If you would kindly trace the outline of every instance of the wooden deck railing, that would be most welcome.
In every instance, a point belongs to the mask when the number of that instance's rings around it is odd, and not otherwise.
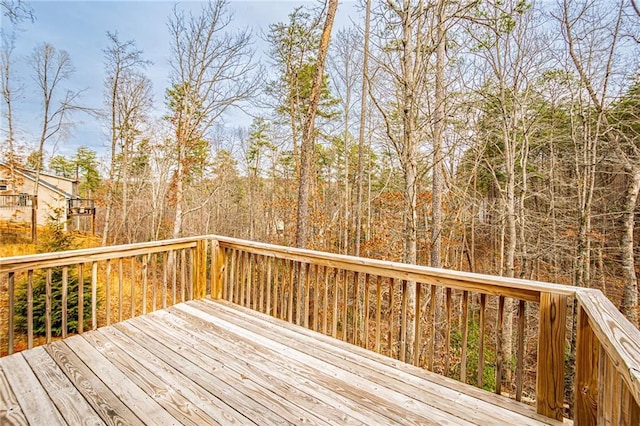
[[[600,291],[558,285],[459,272],[311,251],[214,236],[200,237],[50,254],[0,259],[0,283],[6,282],[8,290],[5,344],[10,352],[14,351],[16,294],[27,294],[27,347],[33,347],[33,277],[46,280],[47,326],[45,340],[50,342],[53,304],[50,277],[56,268],[61,270],[61,297],[62,319],[69,304],[69,281],[72,273],[80,283],[90,276],[91,294],[91,328],[108,324],[115,315],[120,320],[191,298],[210,297],[221,298],[448,376],[519,400],[535,403],[538,412],[556,420],[573,412],[575,424],[640,424],[640,332],[622,316]],[[83,286],[77,286],[77,332],[83,331]],[[575,313],[577,320],[575,361],[569,356]],[[27,288],[22,293],[14,291],[18,287]],[[61,335],[68,333],[64,323]],[[123,293],[128,281],[130,291]]]

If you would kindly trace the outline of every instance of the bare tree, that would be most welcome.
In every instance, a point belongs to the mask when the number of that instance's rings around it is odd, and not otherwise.
[[[333,55],[329,57],[330,74],[339,102],[342,107],[343,119],[342,139],[343,161],[344,203],[342,208],[341,245],[343,254],[348,254],[351,234],[351,215],[352,191],[350,178],[351,160],[351,144],[352,135],[350,131],[352,113],[358,83],[361,76],[359,70],[362,61],[359,48],[362,42],[356,31],[352,30],[341,30],[337,33],[334,47],[335,51]]]
[[[80,92],[65,90],[61,97],[59,93],[63,90],[60,86],[62,82],[70,78],[74,71],[69,54],[63,50],[58,50],[48,43],[44,43],[35,48],[29,59],[34,72],[34,79],[42,96],[42,122],[35,163],[36,174],[34,188],[33,216],[32,220],[35,224],[35,217],[37,210],[37,198],[41,171],[44,165],[44,146],[48,142],[62,137],[71,124],[68,119],[71,112],[80,108],[76,105]],[[34,225],[32,235],[33,240],[37,238]]]
[[[616,84],[614,77],[621,74],[629,80],[629,75],[624,75],[619,57],[628,46],[623,45],[622,25],[625,14],[625,1],[618,1],[615,9],[594,4],[577,4],[569,0],[564,0],[559,18],[563,25],[563,31],[569,55],[579,79],[587,94],[587,98],[596,112],[595,133],[598,139],[607,141],[610,149],[609,159],[615,162],[615,167],[626,175],[627,186],[623,194],[622,229],[620,245],[621,264],[624,276],[622,311],[633,323],[638,324],[638,279],[636,275],[633,240],[635,211],[640,189],[640,151],[637,144],[637,136],[621,130],[609,113],[608,106],[613,98],[612,87]],[[583,260],[583,270],[588,270],[590,262],[589,257],[590,246],[589,241],[591,212],[590,203],[582,214],[580,237],[584,242],[579,241],[579,259]],[[583,271],[579,285],[589,284],[589,276]]]
[[[13,61],[12,57],[15,46],[15,34],[6,34],[3,30],[1,34],[0,67],[0,89],[2,93],[2,99],[6,109],[3,109],[3,115],[6,122],[6,162],[9,166],[9,187],[13,192],[15,189],[16,181],[15,166],[17,162],[15,134],[13,110],[13,105],[16,93],[13,86],[14,80],[12,73],[12,67]]]
[[[126,228],[127,220],[127,211],[126,176],[121,176],[128,172],[127,163],[134,139],[139,131],[139,127],[151,105],[151,86],[149,80],[141,72],[149,62],[142,59],[142,52],[136,48],[134,41],[121,42],[117,33],[107,32],[109,46],[104,50],[105,66],[107,73],[105,81],[105,101],[107,105],[109,125],[111,154],[107,192],[107,199],[102,239],[102,244],[106,246],[111,230],[112,214],[115,204],[114,194],[118,182],[124,182],[122,206],[123,223]],[[121,179],[116,179],[116,174],[119,170]]]
[[[175,131],[175,148],[177,161],[174,175],[175,217],[173,225],[173,237],[181,236],[185,211],[184,187],[186,178],[192,171],[193,165],[203,159],[194,157],[194,153],[203,152],[204,137],[213,125],[227,109],[250,97],[257,88],[258,78],[253,72],[256,67],[252,60],[251,35],[246,29],[230,34],[228,28],[232,18],[227,9],[227,1],[217,0],[204,5],[199,15],[186,14],[175,7],[168,23],[171,39],[171,86],[166,97],[171,114],[169,120]]]
[[[355,239],[354,256],[360,256],[362,225],[362,209],[364,186],[364,160],[365,138],[365,126],[366,122],[369,75],[369,52],[371,8],[371,0],[366,0],[365,13],[364,45],[363,50],[361,98],[359,124],[358,149],[357,178],[357,188],[355,212]]]
[[[308,108],[303,128],[300,165],[300,176],[298,192],[298,205],[296,239],[296,246],[303,248],[308,247],[309,231],[309,192],[312,176],[312,164],[315,136],[315,118],[319,103],[323,83],[325,63],[338,1],[334,0],[328,0],[328,6],[318,52]]]
[[[14,23],[18,23],[26,19],[34,20],[33,10],[27,1],[21,0],[2,0],[0,3],[0,9],[3,15],[9,18],[10,22]]]

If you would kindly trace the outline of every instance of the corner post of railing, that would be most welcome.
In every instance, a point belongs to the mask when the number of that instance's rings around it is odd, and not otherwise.
[[[554,293],[542,292],[540,296],[539,331],[537,371],[537,413],[561,421],[563,417],[564,393],[565,332],[566,324],[567,296]]]
[[[211,297],[214,299],[221,299],[223,296],[223,277],[225,265],[225,253],[217,239],[213,239],[211,242],[211,274],[210,272],[211,280]]]
[[[193,278],[193,296],[195,300],[204,298],[206,294],[206,279],[207,273],[206,269],[207,257],[207,243],[206,239],[198,239],[196,243],[195,262],[195,269]]]
[[[578,303],[577,321],[576,334],[576,357],[575,364],[576,368],[574,404],[575,409],[574,418],[575,425],[595,425],[597,422],[598,398],[598,370],[600,344],[590,325],[588,316],[581,303]]]

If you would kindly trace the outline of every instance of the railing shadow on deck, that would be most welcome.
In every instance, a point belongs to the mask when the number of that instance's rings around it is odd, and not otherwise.
[[[298,249],[217,236],[198,237],[35,255],[0,258],[0,285],[7,288],[2,324],[2,353],[13,353],[18,345],[25,348],[146,313],[187,300],[209,297],[224,299],[438,373],[536,406],[536,412],[557,420],[570,415],[576,424],[640,424],[640,331],[627,321],[600,291],[552,284],[461,272]]]

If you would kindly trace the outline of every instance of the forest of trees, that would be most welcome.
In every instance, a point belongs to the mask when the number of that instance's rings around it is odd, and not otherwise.
[[[602,289],[630,320],[638,325],[638,282],[640,263],[640,12],[633,1],[413,0],[363,1],[351,27],[331,28],[337,0],[293,8],[287,20],[271,25],[263,36],[268,46],[267,63],[256,62],[254,39],[261,36],[245,30],[232,31],[232,16],[225,0],[214,0],[192,14],[175,7],[166,24],[171,37],[169,86],[164,99],[153,99],[146,57],[126,35],[109,32],[104,41],[104,107],[99,111],[82,108],[77,94],[62,88],[73,77],[69,54],[45,42],[28,55],[42,99],[41,138],[31,146],[20,146],[15,134],[14,36],[4,33],[0,55],[2,100],[3,162],[82,178],[82,195],[97,199],[102,244],[127,243],[209,233],[384,259]],[[77,113],[97,114],[108,130],[110,152],[101,168],[96,153],[83,146],[72,159],[47,154],[52,140],[63,135]],[[245,127],[230,129],[220,125],[224,113],[242,104],[257,117]],[[152,119],[154,108],[166,112],[161,120]],[[31,19],[27,9],[12,19]]]

